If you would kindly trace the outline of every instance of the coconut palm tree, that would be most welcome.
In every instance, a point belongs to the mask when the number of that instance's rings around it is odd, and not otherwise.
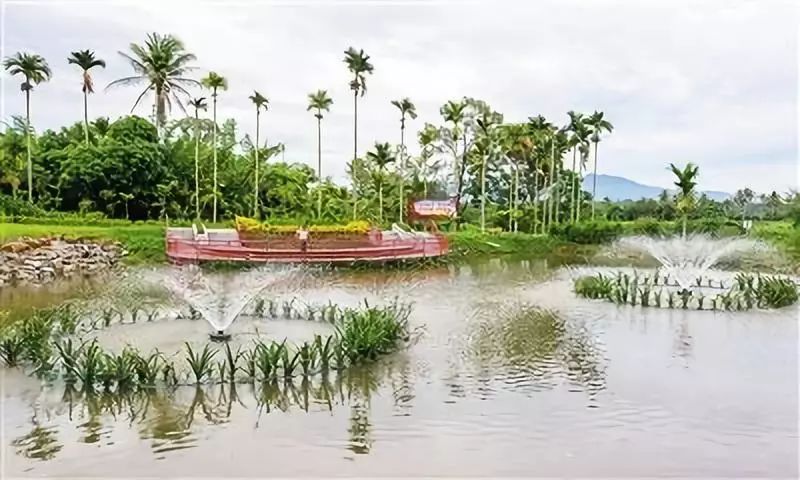
[[[213,118],[212,135],[213,155],[213,180],[212,221],[216,224],[217,218],[218,190],[218,162],[217,139],[217,98],[219,90],[227,90],[228,86],[226,79],[217,73],[212,71],[205,77],[201,81],[202,85],[210,90],[213,102],[212,112]]]
[[[527,162],[533,148],[534,143],[528,132],[528,127],[524,124],[509,124],[503,126],[504,140],[507,146],[507,159],[512,170],[511,187],[509,191],[509,230],[518,231],[517,213],[519,209],[519,197],[520,175],[521,166]]]
[[[419,160],[419,170],[423,185],[423,198],[427,198],[428,192],[428,177],[431,166],[429,163],[433,155],[435,147],[435,143],[439,137],[439,132],[437,128],[430,124],[426,123],[422,130],[418,132],[418,139],[421,149]]]
[[[582,141],[578,138],[579,142],[578,146],[579,162],[579,176],[578,181],[579,187],[576,193],[576,206],[575,210],[576,214],[576,221],[581,221],[581,211],[583,195],[583,172],[586,168],[591,148],[588,137]]]
[[[51,77],[51,71],[45,59],[39,55],[19,52],[4,59],[3,66],[11,75],[21,75],[25,78],[20,87],[25,94],[26,102],[26,121],[25,126],[27,157],[27,175],[28,201],[32,202],[33,183],[32,174],[31,141],[30,112],[30,96],[33,86],[49,80]]]
[[[406,97],[400,100],[394,100],[390,103],[400,111],[401,115],[400,123],[401,127],[400,160],[400,172],[399,179],[400,183],[399,190],[399,222],[403,223],[403,215],[404,207],[403,203],[404,189],[404,176],[406,172],[404,135],[406,116],[412,119],[416,119],[417,115],[415,105]]]
[[[88,49],[79,51],[72,52],[67,63],[79,66],[83,71],[83,79],[82,90],[84,97],[84,125],[85,141],[88,146],[89,140],[88,103],[88,94],[94,93],[93,82],[89,70],[95,67],[100,67],[105,68],[106,64],[104,60],[96,57],[94,52]]]
[[[269,100],[257,91],[254,91],[253,95],[249,96],[249,98],[254,104],[256,108],[256,136],[254,152],[254,193],[253,214],[254,218],[258,218],[258,201],[259,179],[259,161],[258,154],[260,146],[259,134],[260,132],[260,112],[262,108],[267,112],[268,108]]]
[[[598,145],[600,141],[600,136],[604,131],[610,133],[613,131],[613,125],[603,118],[605,113],[596,111],[586,120],[586,124],[590,127],[592,132],[591,136],[591,140],[594,144],[594,166],[593,175],[592,198],[592,219],[595,219],[596,198],[597,164],[597,157]]]
[[[322,182],[321,139],[321,121],[323,117],[323,111],[328,113],[333,101],[328,95],[326,90],[319,90],[308,95],[309,103],[306,111],[317,111],[314,115],[317,120],[318,128],[318,166],[317,173],[319,181]],[[318,191],[317,214],[318,218],[321,218],[322,210],[322,190],[321,187]]]
[[[584,115],[573,111],[567,112],[569,119],[568,129],[571,134],[569,145],[572,150],[572,171],[577,173],[573,177],[570,188],[570,200],[571,208],[570,217],[572,224],[577,220],[576,211],[576,198],[579,198],[578,189],[583,187],[579,183],[578,167],[576,163],[578,146],[588,134],[588,130],[584,122]]]
[[[481,191],[480,206],[481,217],[480,221],[481,227],[481,231],[485,232],[486,181],[486,172],[489,161],[494,160],[502,155],[501,148],[501,138],[496,127],[498,123],[502,122],[502,117],[495,113],[489,110],[485,110],[476,121],[479,138],[476,142],[476,152],[479,158],[480,166],[479,170],[480,174],[480,187]]]
[[[347,65],[348,69],[353,75],[353,79],[350,83],[350,87],[354,95],[354,147],[353,162],[354,168],[358,158],[357,151],[358,115],[358,97],[366,94],[366,74],[372,74],[374,67],[369,61],[369,55],[366,55],[363,49],[356,51],[354,47],[350,47],[343,53],[345,54],[344,61]],[[354,195],[353,217],[357,218],[357,212],[358,198]]]
[[[132,55],[122,52],[118,53],[132,65],[135,75],[112,81],[106,88],[134,85],[146,85],[135,101],[131,111],[135,109],[143,97],[149,92],[154,92],[154,108],[156,123],[159,132],[165,125],[167,112],[174,102],[184,111],[180,96],[191,97],[186,87],[200,86],[198,81],[184,76],[195,68],[189,65],[197,58],[186,51],[182,42],[174,36],[152,33],[147,35],[144,45],[130,44]]]
[[[538,219],[538,210],[539,199],[542,193],[546,194],[541,216],[542,232],[543,234],[548,227],[548,214],[551,205],[554,173],[553,148],[554,144],[553,139],[555,129],[554,125],[546,120],[541,114],[535,117],[529,117],[527,125],[529,133],[534,140],[535,145],[538,146],[533,166],[534,178],[534,217]],[[542,184],[544,192],[539,191],[538,175],[544,178]],[[547,167],[545,164],[540,167],[540,162],[546,160],[550,166],[548,175],[546,171]]]
[[[699,168],[693,164],[689,162],[682,170],[671,163],[669,167],[676,178],[674,185],[678,187],[676,207],[683,217],[682,236],[685,237],[687,228],[687,219],[690,212],[694,209],[696,201],[695,196],[695,191],[697,184],[697,179]]]
[[[195,161],[194,165],[195,173],[195,219],[200,220],[200,207],[199,178],[199,150],[200,138],[199,127],[200,123],[199,114],[200,110],[205,111],[207,108],[205,97],[193,98],[189,103],[190,106],[194,108],[195,116],[194,134],[195,136]]]
[[[380,143],[376,142],[374,146],[374,150],[367,153],[367,158],[378,170],[378,186],[379,208],[379,222],[382,222],[383,218],[383,178],[386,167],[390,164],[395,162],[396,157],[392,151],[389,143]]]

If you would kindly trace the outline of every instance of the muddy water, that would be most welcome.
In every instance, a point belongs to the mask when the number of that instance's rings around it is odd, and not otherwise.
[[[58,385],[44,387],[14,370],[4,370],[2,475],[13,477],[53,475],[73,477],[142,476],[453,476],[798,476],[798,330],[796,309],[765,313],[725,313],[634,309],[578,299],[570,291],[569,272],[543,262],[492,262],[425,272],[350,273],[345,274],[310,272],[292,290],[308,301],[350,303],[404,298],[415,302],[411,322],[423,333],[410,348],[370,368],[289,384],[181,389],[125,396],[83,396]],[[170,345],[203,333],[197,323],[177,323],[122,327],[101,340],[110,345],[132,337],[144,345]],[[311,326],[268,324],[271,331],[301,338],[315,332]]]

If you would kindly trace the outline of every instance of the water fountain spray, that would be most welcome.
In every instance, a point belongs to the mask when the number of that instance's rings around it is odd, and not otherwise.
[[[193,307],[212,327],[211,340],[220,342],[229,340],[231,336],[227,330],[249,302],[267,288],[284,279],[292,270],[270,268],[266,267],[256,268],[244,271],[209,273],[194,265],[176,268],[163,278],[163,284],[173,295]]]

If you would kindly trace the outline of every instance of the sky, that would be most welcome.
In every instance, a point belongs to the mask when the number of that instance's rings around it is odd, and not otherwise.
[[[243,133],[255,134],[255,111],[248,97],[255,88],[270,99],[270,111],[262,116],[262,138],[286,144],[285,161],[316,165],[316,119],[306,109],[308,92],[326,88],[335,103],[323,122],[323,173],[343,182],[346,162],[352,157],[353,104],[343,53],[350,45],[367,51],[375,68],[367,80],[367,94],[359,100],[359,152],[364,152],[376,141],[399,143],[399,114],[389,101],[408,96],[416,105],[420,117],[407,123],[407,137],[426,123],[442,124],[439,108],[445,101],[468,96],[485,100],[509,122],[521,122],[540,113],[556,124],[567,123],[566,111],[603,111],[615,129],[600,142],[598,172],[667,188],[672,182],[667,163],[700,165],[700,189],[732,192],[747,185],[759,192],[784,191],[798,186],[798,5],[791,0],[642,0],[278,1],[179,2],[175,1],[2,1],[1,45],[3,57],[18,51],[36,52],[47,59],[53,71],[53,80],[34,89],[32,120],[39,131],[79,121],[83,117],[80,69],[65,62],[70,51],[90,48],[107,61],[107,69],[93,72],[98,92],[90,98],[90,117],[128,115],[138,93],[135,87],[102,90],[111,81],[134,73],[118,52],[143,41],[148,32],[173,33],[196,55],[196,79],[213,70],[228,78],[230,88],[219,96],[218,118],[234,118]],[[18,81],[2,73],[2,118],[25,113]],[[147,117],[153,100],[134,111]],[[176,107],[173,118],[185,115]]]

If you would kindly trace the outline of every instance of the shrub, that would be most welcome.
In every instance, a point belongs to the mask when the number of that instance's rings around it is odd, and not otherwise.
[[[349,309],[344,312],[343,318],[336,326],[336,332],[342,348],[352,363],[364,359],[369,360],[376,359],[379,355],[395,351],[398,342],[404,339],[408,336],[407,318],[409,313],[408,307],[397,304],[386,307],[370,307],[366,304],[364,309],[355,310]]]
[[[594,276],[584,276],[577,279],[574,284],[575,292],[579,295],[589,298],[595,299],[602,298],[613,298],[613,294],[616,287],[614,282],[610,279],[605,277],[601,274]]]
[[[551,234],[567,241],[580,244],[596,244],[612,242],[622,234],[623,230],[622,225],[616,222],[599,221],[570,224],[556,224],[551,227]]]
[[[776,277],[761,277],[755,289],[755,296],[759,307],[766,308],[782,308],[793,304],[798,301],[798,293],[797,288],[792,279]]]
[[[653,218],[647,217],[642,217],[632,222],[629,227],[631,233],[643,235],[656,236],[661,236],[666,234],[668,225],[666,222],[661,222]]]

